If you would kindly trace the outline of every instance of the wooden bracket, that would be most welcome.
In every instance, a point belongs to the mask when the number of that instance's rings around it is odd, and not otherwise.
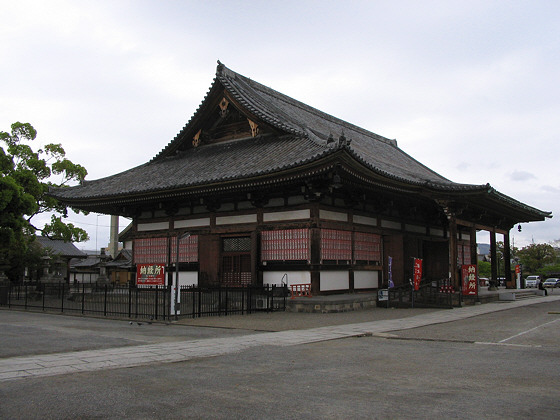
[[[192,143],[194,147],[198,147],[200,143],[200,139],[201,133],[202,130],[200,129],[195,135],[193,138],[193,139]]]
[[[249,119],[248,120],[249,124],[251,128],[252,137],[256,137],[258,135],[259,131],[258,124]]]

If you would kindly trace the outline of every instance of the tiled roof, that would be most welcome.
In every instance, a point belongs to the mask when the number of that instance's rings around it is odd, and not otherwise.
[[[487,185],[458,184],[447,179],[420,163],[397,147],[396,141],[388,139],[322,112],[230,70],[219,62],[215,79],[207,95],[191,119],[175,138],[157,156],[147,163],[119,174],[74,187],[52,191],[52,195],[64,201],[97,200],[148,193],[154,193],[191,187],[198,187],[233,180],[242,180],[265,174],[271,174],[321,159],[342,149],[364,166],[385,178],[413,186],[423,186],[433,191],[460,192],[465,191],[491,194],[498,200],[531,212],[536,210],[499,193]],[[196,148],[191,146],[192,137],[198,129],[196,125],[210,110],[210,101],[218,95],[222,95],[223,88],[245,111],[282,133],[212,144],[203,144]]]
[[[56,191],[56,196],[61,198],[86,197],[108,197],[126,194],[146,193],[190,186],[198,186],[222,181],[238,179],[265,174],[297,166],[329,153],[329,149],[320,146],[311,141],[290,135],[285,135],[280,137],[259,137],[189,149],[174,156],[156,160],[113,176],[94,181],[86,182],[83,185]]]
[[[79,250],[74,244],[70,242],[66,242],[62,240],[54,240],[47,237],[37,236],[36,241],[40,244],[42,248],[49,248],[53,252],[62,256],[67,257],[80,257],[85,258],[86,254]]]

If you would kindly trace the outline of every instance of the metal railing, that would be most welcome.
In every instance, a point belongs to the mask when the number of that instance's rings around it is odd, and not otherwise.
[[[419,290],[413,290],[412,285],[408,284],[399,285],[388,290],[389,306],[404,307],[416,306],[423,307],[429,307],[451,308],[459,305],[459,298],[457,293],[449,291],[449,293],[446,288],[447,280],[431,280],[425,279],[420,284]]]
[[[33,310],[69,312],[79,313],[83,315],[94,315],[135,318],[164,319],[169,318],[169,286],[155,286],[147,288],[139,288],[122,285],[87,283],[69,284],[61,282],[59,283],[41,283],[3,286],[9,290],[0,293],[0,305],[11,307]]]
[[[288,290],[286,286],[269,285],[259,286],[227,287],[223,286],[181,286],[180,291],[180,314],[183,316],[197,317],[206,316],[217,316],[235,314],[248,314],[256,312],[263,312],[285,311],[286,307],[286,299],[288,294]]]
[[[172,293],[171,287],[167,286],[135,287],[136,286],[87,283],[69,284],[62,282],[61,283],[11,284],[0,287],[0,306],[46,311],[72,312],[87,315],[136,318],[145,318],[155,320],[162,320],[174,318],[175,314],[170,312]],[[284,311],[286,307],[287,286],[266,285],[262,286],[228,287],[220,286],[201,287],[197,286],[181,286],[180,291],[180,302],[178,306],[178,315],[196,317],[217,315],[246,314],[263,311]]]

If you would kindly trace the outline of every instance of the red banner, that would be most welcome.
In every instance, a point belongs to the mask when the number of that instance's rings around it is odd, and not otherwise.
[[[165,285],[165,266],[161,264],[137,264],[137,270],[136,285],[154,285],[161,286]]]
[[[462,294],[465,296],[474,296],[478,295],[477,269],[477,265],[473,264],[469,264],[467,265],[462,265]]]
[[[422,276],[422,259],[415,258],[414,261],[414,290],[419,290],[419,288]]]

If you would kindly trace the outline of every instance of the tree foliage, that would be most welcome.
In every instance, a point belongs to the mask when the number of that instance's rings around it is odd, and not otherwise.
[[[535,244],[533,243],[517,251],[517,255],[522,263],[525,272],[536,273],[548,264],[553,264],[556,260],[556,253],[552,245],[548,244]]]
[[[490,278],[491,276],[491,263],[486,261],[478,261],[478,273],[479,277]]]
[[[83,180],[88,172],[84,167],[67,159],[63,147],[59,144],[49,144],[35,151],[30,144],[36,139],[37,131],[28,123],[15,122],[11,127],[11,133],[0,132],[0,264],[17,265],[15,259],[21,259],[37,230],[46,236],[67,241],[78,242],[87,240],[88,236],[86,231],[62,220],[67,216],[67,207],[48,195],[49,187],[64,187]],[[32,219],[41,213],[52,213],[51,220],[42,227],[35,226]]]

